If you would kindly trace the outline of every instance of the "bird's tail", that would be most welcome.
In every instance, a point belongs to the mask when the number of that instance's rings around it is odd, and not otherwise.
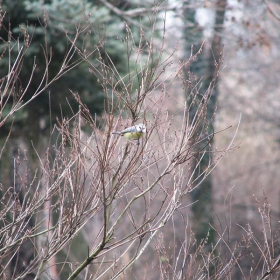
[[[121,135],[121,132],[115,131],[111,133],[114,134]]]

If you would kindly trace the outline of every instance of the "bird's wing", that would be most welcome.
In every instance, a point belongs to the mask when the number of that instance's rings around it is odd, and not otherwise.
[[[135,126],[133,126],[128,128],[127,128],[121,131],[121,134],[129,133],[133,132],[137,131],[136,130]]]

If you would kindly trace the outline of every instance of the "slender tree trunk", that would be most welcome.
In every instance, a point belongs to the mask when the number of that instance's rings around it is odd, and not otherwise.
[[[214,117],[217,105],[217,100],[219,92],[218,85],[218,71],[222,56],[221,57],[222,49],[221,36],[223,29],[227,0],[217,0],[216,6],[217,8],[215,16],[215,20],[213,34],[211,41],[211,48],[206,51],[204,47],[202,54],[198,55],[196,60],[191,65],[191,74],[198,79],[202,78],[201,85],[199,85],[199,97],[202,99],[205,93],[211,90],[211,96],[208,104],[206,118],[211,125],[207,126],[204,135],[206,139],[200,142],[195,148],[199,150],[207,149],[201,161],[200,156],[194,160],[193,169],[195,168],[195,178],[208,169],[209,165],[213,160],[211,151],[213,142],[212,138],[206,138],[213,133],[214,121]],[[199,187],[195,189],[191,192],[191,198],[194,203],[192,207],[193,219],[193,228],[196,237],[199,242],[208,235],[208,244],[215,242],[215,231],[209,226],[214,223],[213,189],[211,172],[201,183]],[[193,54],[200,50],[203,40],[203,34],[204,30],[196,25],[195,16],[196,11],[194,9],[184,8],[186,23],[192,26],[185,29],[186,53],[188,59],[192,47]],[[190,113],[190,118],[194,118],[194,115],[197,110],[197,106],[192,106]]]

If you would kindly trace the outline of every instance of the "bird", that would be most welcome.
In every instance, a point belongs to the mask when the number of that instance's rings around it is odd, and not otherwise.
[[[139,140],[146,132],[146,128],[145,124],[141,123],[127,128],[121,131],[115,131],[111,133],[119,135],[124,136],[129,140],[137,140],[137,145],[141,144],[140,143]]]

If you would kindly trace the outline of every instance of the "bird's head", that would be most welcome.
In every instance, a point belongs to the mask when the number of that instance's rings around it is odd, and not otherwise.
[[[146,133],[146,128],[145,124],[141,123],[141,124],[136,125],[136,131],[139,133]]]

